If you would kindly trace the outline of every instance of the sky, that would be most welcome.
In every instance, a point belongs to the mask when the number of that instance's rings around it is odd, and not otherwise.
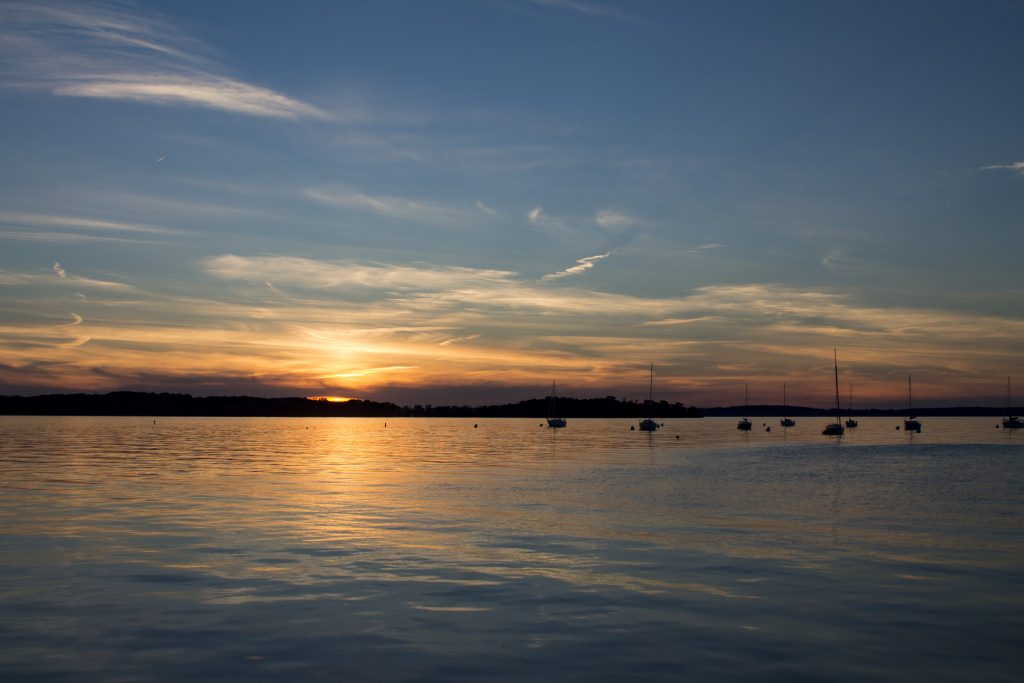
[[[650,363],[655,366],[655,398],[705,406],[749,403],[781,403],[784,382],[790,404],[827,406],[834,401],[833,348],[845,398],[862,407],[902,407],[912,374],[915,405],[1004,404],[1007,376],[1016,376],[1024,396],[1024,124],[1023,1],[720,1],[508,0],[64,3],[36,0],[0,4],[0,394],[134,390],[273,396],[322,395],[433,404],[494,403],[543,396],[557,380],[559,395],[646,398]]]

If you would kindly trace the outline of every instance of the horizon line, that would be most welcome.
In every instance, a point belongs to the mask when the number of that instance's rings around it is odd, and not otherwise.
[[[118,394],[163,395],[187,397],[194,399],[245,399],[266,401],[299,400],[337,404],[360,402],[387,404],[402,408],[411,408],[417,406],[428,406],[433,409],[450,408],[474,408],[512,406],[532,401],[549,400],[551,395],[532,397],[515,401],[484,403],[450,403],[444,404],[422,403],[405,404],[390,400],[355,397],[290,395],[286,396],[264,396],[248,394],[196,394],[189,392],[161,391],[143,391],[127,389],[119,389],[106,392],[88,392],[84,391],[31,394],[0,394],[0,399],[37,399],[51,397],[100,397]],[[834,406],[819,407],[808,405],[763,403],[743,405],[702,405],[662,399],[652,401],[657,404],[680,405],[705,411],[740,411],[755,415],[754,410],[793,411],[811,410],[832,413]],[[981,404],[944,404],[940,405],[921,405],[911,410],[904,406],[890,407],[878,407],[840,408],[839,414],[858,414],[879,411],[924,413],[928,411],[961,409],[1024,412],[1024,404],[1017,406],[1001,406]],[[558,401],[581,401],[609,399],[624,403],[645,404],[649,399],[634,399],[607,394],[592,397],[559,396]]]

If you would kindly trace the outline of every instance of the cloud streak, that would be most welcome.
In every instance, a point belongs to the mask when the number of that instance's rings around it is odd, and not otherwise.
[[[265,87],[231,77],[215,61],[203,55],[209,51],[199,42],[182,35],[174,25],[156,18],[141,16],[120,5],[38,3],[11,3],[0,8],[0,54],[16,67],[7,82],[22,87],[45,89],[58,96],[65,96],[137,101],[159,105],[186,105],[261,117],[285,119],[331,119],[331,115],[320,108]]]
[[[1023,174],[1024,174],[1024,161],[1019,161],[1008,164],[1000,164],[985,166],[981,167],[981,170],[1008,170]]]
[[[559,279],[574,275],[581,274],[594,267],[595,263],[610,256],[610,252],[582,258],[576,261],[577,265],[569,267],[564,270],[545,275],[541,279],[541,281],[547,281]]]
[[[208,273],[222,279],[266,283],[270,281],[308,289],[356,288],[392,291],[434,291],[468,287],[478,287],[511,282],[516,273],[501,270],[464,268],[447,266],[368,264],[351,261],[327,261],[298,257],[276,256],[249,257],[226,254],[205,260],[203,266]]]
[[[594,220],[601,228],[611,232],[617,232],[628,228],[638,223],[638,219],[632,216],[622,212],[610,209],[605,209],[597,212]]]
[[[533,4],[547,7],[562,8],[585,14],[595,15],[620,16],[617,12],[606,8],[574,0],[529,0]]]
[[[102,231],[129,232],[148,234],[181,234],[180,231],[140,224],[134,224],[83,217],[42,214],[0,212],[0,225],[18,227],[31,227]]]
[[[325,204],[339,208],[404,220],[442,225],[460,224],[480,214],[465,208],[442,203],[384,195],[369,195],[345,186],[335,186],[323,188],[310,188],[305,191],[306,196]],[[481,209],[478,202],[478,210],[488,213],[486,209]]]

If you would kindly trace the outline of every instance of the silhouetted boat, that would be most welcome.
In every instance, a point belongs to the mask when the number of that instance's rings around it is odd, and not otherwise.
[[[836,349],[834,349],[834,364],[835,386],[836,410],[836,422],[827,425],[821,434],[826,435],[831,435],[842,436],[845,431],[840,418],[840,413],[838,387],[838,377],[837,354]]]
[[[784,427],[797,427],[797,421],[789,418],[783,418],[777,422]],[[783,414],[787,413],[786,409],[785,398],[785,382],[782,382],[782,412]]]
[[[1012,399],[1010,379],[1008,375],[1007,380],[1007,417],[1002,420],[1003,427],[1007,429],[1018,429],[1024,427],[1024,423],[1021,422],[1020,418],[1012,415],[1010,411],[1012,410]]]
[[[852,383],[850,383],[849,390],[848,412],[850,415],[846,421],[845,426],[848,428],[856,428],[858,425],[858,421],[852,417]]]
[[[743,431],[748,431],[752,429],[752,425],[750,421],[744,416],[737,424],[737,429]],[[745,410],[749,410],[748,391],[748,387],[745,383]]]
[[[556,416],[556,402],[557,398],[555,381],[552,381],[552,393],[549,398],[547,423],[549,428],[562,428],[566,427],[566,420]]]
[[[646,404],[647,410],[647,417],[639,422],[639,429],[642,431],[652,432],[657,430],[660,426],[657,422],[652,419],[653,403],[653,362],[650,367],[650,376],[649,397]]]
[[[914,431],[920,433],[921,429],[921,424],[913,414],[912,405],[912,385],[911,376],[908,374],[908,418],[904,420],[904,431]]]

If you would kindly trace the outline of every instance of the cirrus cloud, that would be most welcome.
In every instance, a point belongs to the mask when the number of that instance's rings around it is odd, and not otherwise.
[[[43,2],[35,3],[10,3],[0,7],[0,55],[13,66],[6,83],[20,87],[45,89],[58,96],[66,96],[140,101],[152,104],[188,105],[254,116],[289,119],[329,119],[334,117],[320,108],[262,86],[252,84],[226,74],[224,68],[206,55],[209,51],[203,44],[182,34],[173,24],[153,16],[144,17],[121,5]]]

